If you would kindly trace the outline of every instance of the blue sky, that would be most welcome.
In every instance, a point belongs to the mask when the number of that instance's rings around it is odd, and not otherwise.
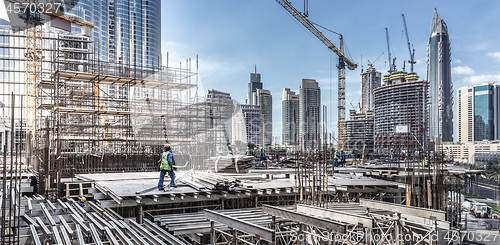
[[[227,0],[171,0],[162,2],[162,49],[164,60],[168,51],[171,62],[183,62],[190,57],[194,59],[199,55],[199,78],[204,92],[213,89],[231,93],[232,98],[243,103],[247,90],[250,74],[257,64],[257,72],[261,74],[264,88],[270,90],[273,95],[273,136],[281,136],[281,94],[285,86],[297,92],[302,78],[317,79],[322,90],[322,103],[329,107],[329,131],[336,131],[337,111],[337,57],[322,43],[283,9],[275,0],[262,0],[231,1]],[[500,1],[465,1],[461,0],[445,1],[401,1],[342,1],[310,0],[309,5],[309,19],[330,29],[343,34],[348,49],[354,62],[361,64],[361,55],[366,70],[367,60],[374,61],[381,53],[386,52],[373,65],[385,75],[388,71],[385,26],[389,30],[392,55],[397,57],[396,64],[399,70],[409,57],[401,14],[405,15],[411,41],[415,48],[415,70],[422,79],[426,79],[426,53],[432,17],[436,7],[448,26],[452,50],[453,81],[455,90],[463,86],[480,84],[486,82],[500,82],[500,23],[498,16],[500,9]],[[352,109],[350,102],[356,107],[360,99],[360,68],[353,71],[347,70],[347,91],[346,110]],[[325,35],[338,46],[338,36],[324,30]],[[299,11],[303,11],[303,0],[290,1]]]

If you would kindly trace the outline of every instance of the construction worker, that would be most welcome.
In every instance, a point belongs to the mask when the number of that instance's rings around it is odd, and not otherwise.
[[[170,146],[169,144],[165,144],[164,147],[164,151],[161,156],[160,159],[160,177],[158,185],[158,190],[164,190],[164,177],[167,172],[170,177],[171,179],[170,186],[172,187],[176,187],[175,182],[175,174],[173,168],[173,159]]]
[[[339,155],[338,151],[335,151],[334,158],[334,166],[337,167],[338,167]]]
[[[247,149],[245,153],[246,156],[251,156],[252,154],[250,149],[249,148],[248,146]]]
[[[86,198],[85,197],[81,197],[78,202],[77,204],[81,206],[81,207],[85,207]]]
[[[391,148],[390,150],[391,160],[394,160],[394,150]]]
[[[260,146],[260,150],[259,155],[261,161],[265,160],[265,153],[262,146],[261,148]]]
[[[429,167],[429,165],[427,157],[425,157],[423,161],[423,167]]]
[[[345,160],[346,162],[345,158],[345,154],[343,150],[341,150],[340,155],[340,162],[343,168],[344,166],[345,168]]]

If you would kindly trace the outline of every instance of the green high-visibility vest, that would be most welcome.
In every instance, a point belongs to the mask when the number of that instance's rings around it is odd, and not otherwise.
[[[160,168],[163,170],[171,171],[171,167],[167,159],[168,155],[169,153],[170,155],[170,151],[166,151],[162,156]]]

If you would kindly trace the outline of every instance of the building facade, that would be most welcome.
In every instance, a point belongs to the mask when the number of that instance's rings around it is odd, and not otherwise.
[[[261,81],[261,74],[257,73],[255,68],[255,73],[251,73],[250,76],[250,81],[248,85],[248,92],[246,100],[246,104],[251,105],[255,105],[257,104],[256,97],[256,90],[258,89],[262,89],[263,87],[263,85]]]
[[[302,79],[300,84],[299,101],[299,140],[302,150],[305,151],[314,150],[318,148],[320,143],[319,140],[321,112],[320,110],[321,104],[321,90],[319,86],[317,81],[313,79]]]
[[[256,92],[256,96],[257,104],[260,108],[264,121],[263,125],[264,135],[264,147],[270,147],[272,144],[273,139],[272,130],[273,129],[272,114],[273,109],[272,102],[272,96],[270,91],[265,89],[257,89]]]
[[[230,94],[223,92],[215,90],[208,90],[207,97],[207,101],[209,109],[209,113],[210,119],[209,126],[212,130],[212,138],[216,140],[219,139],[225,142],[231,142],[232,136],[232,118],[234,110],[233,102]],[[217,149],[217,153],[222,151],[225,149]]]
[[[478,142],[468,142],[456,144],[444,144],[441,146],[446,155],[452,157],[454,161],[464,163],[485,163],[488,161],[494,160],[498,161],[500,154],[500,141],[480,141]]]
[[[292,91],[288,88],[284,88],[282,95],[282,145],[287,146],[294,146],[298,145],[299,139],[299,132],[298,128],[299,122],[299,95]]]
[[[453,87],[451,73],[451,49],[447,25],[441,18],[437,10],[435,10],[432,21],[428,46],[427,61],[427,79],[430,85],[429,88],[429,137],[431,141],[437,141],[437,139],[442,142],[453,142]]]
[[[350,120],[346,120],[346,150],[366,157],[373,153],[374,147],[374,120],[373,111],[368,111],[365,113],[358,113],[354,110],[350,110]]]
[[[422,152],[425,139],[427,101],[428,91],[428,82],[419,80],[418,74],[399,71],[391,75],[384,76],[384,84],[380,87],[374,89],[375,107],[374,114],[374,142],[375,152],[381,154],[388,154],[392,148],[396,152],[408,149]]]
[[[457,120],[457,138],[459,142],[464,142],[490,140],[495,140],[495,130],[497,127],[494,122],[499,120],[495,118],[495,103],[499,103],[495,101],[497,87],[493,84],[485,84],[477,86],[468,86],[458,89]]]
[[[361,113],[365,113],[369,111],[374,111],[374,101],[373,90],[376,88],[381,86],[381,81],[382,75],[372,66],[361,74]]]
[[[149,67],[159,67],[161,63],[161,0],[151,0],[147,1],[137,0],[80,0],[76,6],[70,11],[85,21],[96,25],[93,29],[91,38],[96,45],[96,51],[99,60],[112,63],[121,64],[126,66]],[[73,25],[73,31],[80,32],[81,27]]]
[[[233,129],[232,138],[233,142],[239,141],[245,143],[251,143],[258,147],[263,147],[264,141],[264,133],[263,129],[264,119],[259,106],[255,105],[237,105],[232,121],[232,131]]]

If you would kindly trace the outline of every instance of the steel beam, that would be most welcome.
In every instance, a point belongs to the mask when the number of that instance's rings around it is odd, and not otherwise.
[[[89,234],[90,230],[85,224],[84,225],[83,219],[78,218],[78,216],[74,214],[71,214],[72,220],[83,229],[86,234]]]
[[[49,223],[51,226],[55,226],[56,224],[48,210],[43,203],[40,203],[40,207],[41,207],[43,213],[49,222]]]
[[[26,223],[30,225],[34,225],[37,228],[40,226],[30,217],[26,214],[25,213],[22,217]]]
[[[275,242],[275,231],[265,227],[251,223],[235,218],[231,217],[227,215],[210,210],[205,209],[204,211],[205,217],[212,221],[214,221],[228,226],[229,227],[239,230],[248,234],[254,235],[259,238],[267,241],[273,243]]]
[[[79,224],[77,224],[75,225],[76,229],[77,245],[85,245],[84,238]]]
[[[66,221],[62,215],[57,216],[59,217],[59,220],[62,225],[63,225],[67,232],[71,235],[73,235],[73,231],[69,225],[68,225]]]
[[[281,208],[268,205],[263,205],[263,211],[271,215],[288,219],[299,223],[306,224],[320,228],[330,229],[334,232],[344,234],[346,231],[346,224],[341,222],[333,221],[328,219],[317,217],[313,217],[307,214],[297,212]]]
[[[63,226],[62,225],[58,228],[60,228],[63,238],[63,240],[65,245],[72,245],[71,241],[68,234]]]
[[[327,217],[334,220],[345,223],[352,224],[362,224],[366,228],[372,228],[373,222],[372,218],[360,215],[343,212],[334,210],[311,206],[307,205],[297,204],[297,212],[300,212],[316,216],[323,217]]]
[[[168,245],[162,241],[147,230],[139,224],[133,220],[130,220],[130,225],[135,231],[139,232],[143,236],[149,241],[153,244],[158,245]]]
[[[57,226],[52,226],[52,231],[56,241],[56,244],[61,245],[66,245],[64,244],[63,243],[63,242],[57,229]]]
[[[152,231],[159,235],[159,236],[170,244],[175,245],[185,245],[185,243],[181,242],[181,241],[171,234],[167,232],[163,229],[151,221],[147,219],[144,219],[144,224],[148,230]]]
[[[119,221],[124,227],[125,225],[125,229],[130,237],[137,243],[135,244],[141,245],[139,244],[148,245],[148,243],[140,236],[131,228],[123,221]]]
[[[446,216],[445,218],[446,213],[443,211],[417,207],[413,207],[404,205],[390,203],[386,202],[363,199],[360,199],[360,205],[370,208],[380,209],[400,213],[404,215],[410,215],[424,218],[433,220],[437,220],[446,221]]]
[[[111,245],[120,245],[114,236],[111,231],[108,227],[105,227],[105,234],[107,238]]]
[[[50,200],[46,200],[47,202],[48,207],[54,212],[56,211],[56,207],[55,206]]]
[[[108,208],[106,208],[105,211],[107,213],[114,217],[115,219],[120,220],[124,220],[124,218],[113,210],[114,209]]]
[[[40,218],[41,217],[35,217],[36,220],[42,229],[42,231],[46,236],[51,235],[52,235],[52,233],[43,222]]]
[[[89,224],[91,232],[91,233],[94,243],[94,244],[98,245],[102,245],[102,242],[97,231],[96,230],[93,224],[91,223]]]
[[[115,223],[113,221],[112,225],[116,232],[116,233],[120,240],[122,244],[127,245],[134,245],[129,239]],[[116,222],[118,223],[117,220]]]
[[[34,244],[37,245],[42,245],[41,243],[35,227],[34,225],[30,225],[31,236],[32,236]]]

